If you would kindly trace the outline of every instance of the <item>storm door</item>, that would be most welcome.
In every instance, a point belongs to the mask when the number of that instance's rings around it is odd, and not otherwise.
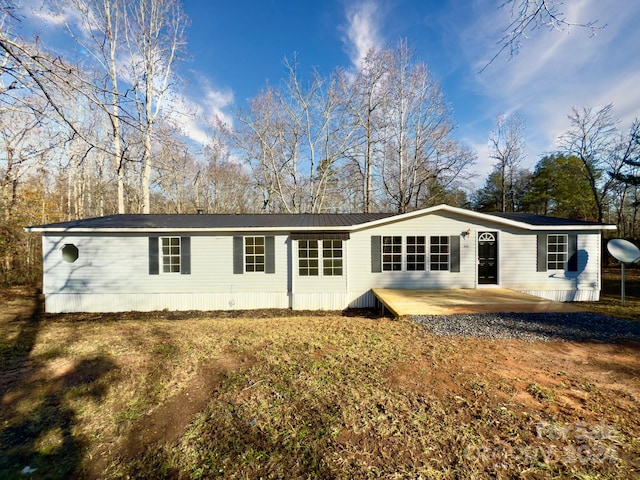
[[[498,263],[497,248],[497,232],[478,232],[478,284],[497,284]]]

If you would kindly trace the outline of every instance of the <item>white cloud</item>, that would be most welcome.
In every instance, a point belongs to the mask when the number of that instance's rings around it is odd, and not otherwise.
[[[191,72],[193,81],[189,88],[189,95],[183,92],[178,98],[181,113],[176,118],[180,123],[186,136],[200,145],[204,145],[209,142],[208,125],[217,117],[225,123],[232,125],[233,120],[231,116],[226,110],[234,101],[233,90],[214,87],[206,77],[196,72]]]
[[[373,1],[366,1],[350,5],[346,8],[346,16],[347,24],[345,28],[345,37],[343,40],[353,66],[358,69],[369,50],[382,47],[383,43],[380,33],[380,28],[379,21],[383,16],[380,5]]]
[[[24,18],[29,20],[32,23],[47,27],[53,26],[54,27],[63,27],[68,20],[66,16],[67,12],[64,13],[60,12],[55,12],[43,6],[40,8],[23,8],[27,11]]]
[[[613,82],[610,87],[606,88],[599,98],[596,102],[596,106],[605,105],[612,102],[614,106],[614,112],[621,122],[621,127],[626,130],[636,118],[640,119],[640,88],[637,87],[640,85],[640,69],[636,72],[625,75]]]
[[[635,27],[640,20],[640,2],[619,2],[613,9],[611,3],[594,0],[577,0],[563,4],[568,22],[584,23],[598,19],[598,25],[608,25],[593,36],[590,29],[577,26],[568,27],[562,31],[538,29],[528,38],[524,39],[520,53],[509,60],[507,51],[480,74],[470,72],[469,81],[478,98],[485,98],[485,112],[484,129],[477,128],[474,132],[466,132],[472,139],[471,144],[481,145],[488,136],[493,120],[497,114],[518,110],[525,118],[528,156],[526,167],[531,168],[542,155],[557,148],[557,139],[569,126],[567,117],[572,107],[598,107],[610,103],[614,103],[614,112],[622,119],[621,128],[626,129],[631,120],[640,114],[640,59],[637,48],[640,43],[640,30]],[[485,0],[474,5],[481,14],[461,34],[460,38],[470,64],[478,71],[498,48],[495,43],[501,36],[500,25],[508,25],[508,12],[497,11]],[[487,165],[482,153],[478,151],[480,161]]]
[[[473,172],[474,176],[470,180],[470,186],[476,189],[482,187],[486,179],[493,170],[496,162],[495,159],[490,158],[490,152],[488,140],[483,141],[476,138],[466,137],[468,138],[461,138],[461,142],[477,154],[477,159],[475,164],[470,168]]]

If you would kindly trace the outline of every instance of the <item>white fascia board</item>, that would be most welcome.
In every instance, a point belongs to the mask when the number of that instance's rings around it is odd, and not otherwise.
[[[452,213],[469,218],[531,231],[555,231],[592,230],[596,231],[605,230],[617,230],[617,226],[613,225],[534,225],[483,213],[450,206],[445,204],[440,205],[393,216],[358,225],[353,226],[351,230],[364,230],[389,223],[393,223],[412,218],[440,212],[447,212]]]
[[[452,207],[445,204],[426,208],[396,215],[389,217],[358,225],[353,227],[361,230],[382,225],[389,223],[393,223],[425,215],[442,212],[447,212],[457,214],[461,216],[488,221],[494,223],[499,223],[528,229],[532,227],[531,225],[524,223],[493,216],[456,207]]]
[[[613,230],[617,230],[617,225],[602,224],[604,225],[570,225],[548,226],[538,226],[528,225],[528,229],[534,231],[592,231]]]
[[[36,232],[66,234],[89,233],[225,233],[229,234],[250,232],[251,233],[265,233],[270,232],[286,234],[295,231],[308,231],[312,232],[317,231],[321,232],[334,231],[343,232],[352,230],[354,226],[314,226],[312,227],[257,227],[227,228],[122,228],[39,228],[25,227],[25,231],[30,232]]]

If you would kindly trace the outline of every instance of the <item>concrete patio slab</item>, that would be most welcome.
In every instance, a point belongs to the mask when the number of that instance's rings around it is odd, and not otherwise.
[[[444,315],[464,313],[469,314],[477,313],[538,312],[580,312],[585,311],[574,304],[557,302],[507,289],[497,288],[479,289],[423,290],[371,289],[374,295],[386,309],[396,316],[427,315]]]

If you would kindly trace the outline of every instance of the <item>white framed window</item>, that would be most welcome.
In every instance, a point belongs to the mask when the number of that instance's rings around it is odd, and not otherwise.
[[[382,271],[400,271],[402,268],[402,236],[382,236]]]
[[[323,261],[323,275],[328,276],[341,276],[343,271],[343,249],[342,240],[323,240],[323,247],[322,251]]]
[[[299,276],[341,276],[343,273],[343,245],[342,240],[318,240],[314,239],[306,240],[298,240],[298,270]]]
[[[160,248],[161,256],[161,273],[181,273],[181,237],[160,237],[161,249]]]
[[[253,237],[247,236],[249,237],[244,237],[245,243],[245,272],[265,272],[265,237],[261,236]]]
[[[298,247],[299,269],[299,276],[318,276],[319,272],[319,255],[318,240],[298,240]]]
[[[430,271],[445,271],[449,270],[449,236],[430,236]]]
[[[425,236],[408,236],[406,239],[406,267],[407,271],[424,271],[425,269],[426,250],[425,243]]]
[[[547,236],[547,270],[564,270],[566,264],[568,259],[568,234],[551,234]]]

